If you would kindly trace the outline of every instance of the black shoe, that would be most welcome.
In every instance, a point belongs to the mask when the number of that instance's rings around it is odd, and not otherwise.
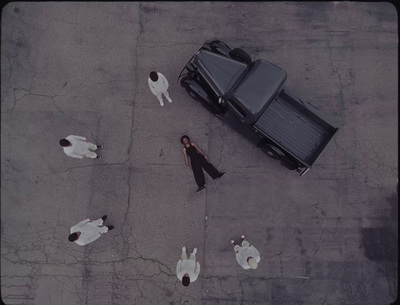
[[[97,154],[96,159],[101,159],[102,157],[98,155]]]
[[[225,172],[221,173],[220,173],[217,179],[220,179],[223,175],[224,177]]]
[[[198,193],[205,189],[205,187],[203,186],[201,187],[199,187],[196,193]]]
[[[113,227],[115,226],[109,225],[111,226],[107,226],[107,227],[109,231],[115,228]]]
[[[108,215],[105,215],[101,218],[104,222],[106,220],[107,216]]]
[[[104,147],[100,145],[97,145],[97,149],[100,149]]]

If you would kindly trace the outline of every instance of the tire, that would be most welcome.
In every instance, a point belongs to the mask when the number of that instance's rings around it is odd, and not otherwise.
[[[277,159],[280,160],[285,155],[276,147],[271,145],[265,144],[264,144],[260,146],[261,150],[268,156],[273,159]]]
[[[213,106],[209,103],[207,98],[205,97],[206,93],[204,91],[200,93],[201,92],[197,92],[190,86],[189,82],[192,81],[190,77],[185,77],[180,81],[180,85],[185,88],[185,89],[189,96],[193,98],[194,100],[198,102],[208,111],[217,117],[217,118],[221,119],[223,115],[220,111],[216,111]],[[199,90],[199,88],[196,89]]]
[[[251,64],[252,62],[250,55],[245,51],[239,48],[236,48],[229,52],[230,57],[233,59],[246,64]]]
[[[202,102],[203,100],[203,98],[199,93],[192,89],[189,83],[189,82],[193,80],[189,77],[185,77],[181,79],[180,84],[185,89],[189,96],[190,96],[195,100],[198,102]]]

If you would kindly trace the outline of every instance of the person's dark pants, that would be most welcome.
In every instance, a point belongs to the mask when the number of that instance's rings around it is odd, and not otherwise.
[[[202,169],[204,169],[214,180],[218,178],[220,174],[220,172],[210,163],[203,157],[204,158],[200,158],[191,164],[196,183],[199,187],[203,187],[205,184],[205,177]]]

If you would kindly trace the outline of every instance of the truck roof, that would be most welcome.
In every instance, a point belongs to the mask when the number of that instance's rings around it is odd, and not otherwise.
[[[252,114],[256,117],[264,110],[266,106],[281,89],[287,77],[287,75],[285,71],[275,65],[264,60],[255,60],[251,65],[250,69],[235,89],[233,88],[229,95],[233,96]]]
[[[200,72],[210,85],[214,87],[214,88],[220,95],[224,95],[235,83],[242,73],[246,70],[247,66],[246,64],[242,63],[218,54],[216,54],[206,50],[201,50],[195,55],[194,62],[197,67],[198,67]]]

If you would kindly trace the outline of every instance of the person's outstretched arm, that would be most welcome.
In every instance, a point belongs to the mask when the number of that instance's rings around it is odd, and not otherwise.
[[[179,275],[179,274],[181,270],[181,266],[182,260],[180,259],[177,264],[176,271],[176,273],[179,279],[182,280],[182,279]]]
[[[91,221],[89,218],[86,219],[78,223],[76,226],[80,226],[87,223]]]
[[[89,218],[84,220],[83,220],[75,225],[71,228],[71,232],[79,231],[79,227],[80,227],[85,224],[91,221],[90,220]]]
[[[97,233],[93,234],[93,235],[89,237],[82,241],[85,243],[85,245],[90,243],[98,239],[98,237],[99,239],[101,235],[100,233]]]
[[[194,269],[194,274],[199,275],[200,271],[200,265],[198,261],[197,260],[195,271]]]
[[[178,274],[181,270],[181,266],[182,260],[180,259],[177,263],[176,273]]]
[[[251,244],[251,248],[253,248],[255,255],[255,259],[257,262],[258,264],[260,261],[260,254],[258,250],[252,245]]]

